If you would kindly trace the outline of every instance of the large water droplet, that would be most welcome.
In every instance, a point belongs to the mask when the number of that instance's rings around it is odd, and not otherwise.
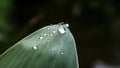
[[[64,55],[64,52],[61,52],[61,55]]]
[[[33,46],[33,49],[36,50],[37,48],[37,46]]]
[[[58,28],[58,32],[62,34],[64,34],[66,32],[63,26],[62,25]]]

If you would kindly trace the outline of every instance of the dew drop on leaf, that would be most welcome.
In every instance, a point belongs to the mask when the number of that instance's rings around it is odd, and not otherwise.
[[[61,34],[64,34],[66,32],[63,26],[62,25],[58,28],[58,32]]]
[[[47,39],[47,43],[48,42],[51,40]]]
[[[44,38],[41,36],[38,38],[41,40]]]
[[[57,31],[53,31],[51,32],[55,34],[56,32]]]
[[[49,35],[52,37],[53,35],[54,34]]]
[[[44,34],[44,36],[47,36],[47,34]]]
[[[53,55],[56,53],[53,51],[50,53]]]
[[[69,24],[64,24],[68,27],[69,27]]]
[[[49,33],[50,29],[50,28],[48,27],[47,29]]]
[[[64,52],[61,52],[61,55],[64,55]]]
[[[33,49],[36,50],[37,48],[37,46],[33,46]]]
[[[50,30],[49,26],[47,29]]]

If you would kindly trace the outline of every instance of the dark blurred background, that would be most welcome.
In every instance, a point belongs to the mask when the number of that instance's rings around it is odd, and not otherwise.
[[[80,68],[97,68],[101,66],[104,66],[100,68],[102,68],[105,66],[119,66],[120,64],[120,2],[117,0],[0,0],[0,54],[2,53],[18,41],[36,30],[42,27],[47,25],[54,24],[62,22],[68,23],[71,26],[69,27],[75,38],[77,46],[79,60]]]

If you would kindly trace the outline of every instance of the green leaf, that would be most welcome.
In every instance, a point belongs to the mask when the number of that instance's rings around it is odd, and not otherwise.
[[[0,56],[0,68],[79,68],[78,63],[78,61],[76,47],[74,39],[71,33],[65,24],[55,24],[57,25],[52,25],[44,27],[31,34],[20,41],[14,45]]]

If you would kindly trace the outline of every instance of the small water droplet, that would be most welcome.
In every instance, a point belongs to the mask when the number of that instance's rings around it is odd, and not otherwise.
[[[33,46],[33,49],[36,50],[37,48],[37,46]]]
[[[62,25],[65,24],[63,23],[65,22],[62,22],[58,24]]]
[[[54,35],[56,32],[57,31],[53,31]]]
[[[47,29],[50,30],[49,26]]]
[[[53,55],[56,53],[53,51],[50,53]]]
[[[49,35],[52,37],[53,35],[54,34]]]
[[[69,27],[69,24],[64,24],[68,27]]]
[[[64,34],[66,32],[63,26],[62,25],[58,28],[58,32],[62,34]]]
[[[64,55],[64,52],[61,52],[61,55]]]
[[[49,33],[50,29],[50,28],[48,27],[47,29]]]
[[[47,43],[48,42],[51,40],[47,39]]]
[[[47,36],[47,34],[44,34],[44,36]]]
[[[41,36],[38,38],[41,40],[44,38]]]

